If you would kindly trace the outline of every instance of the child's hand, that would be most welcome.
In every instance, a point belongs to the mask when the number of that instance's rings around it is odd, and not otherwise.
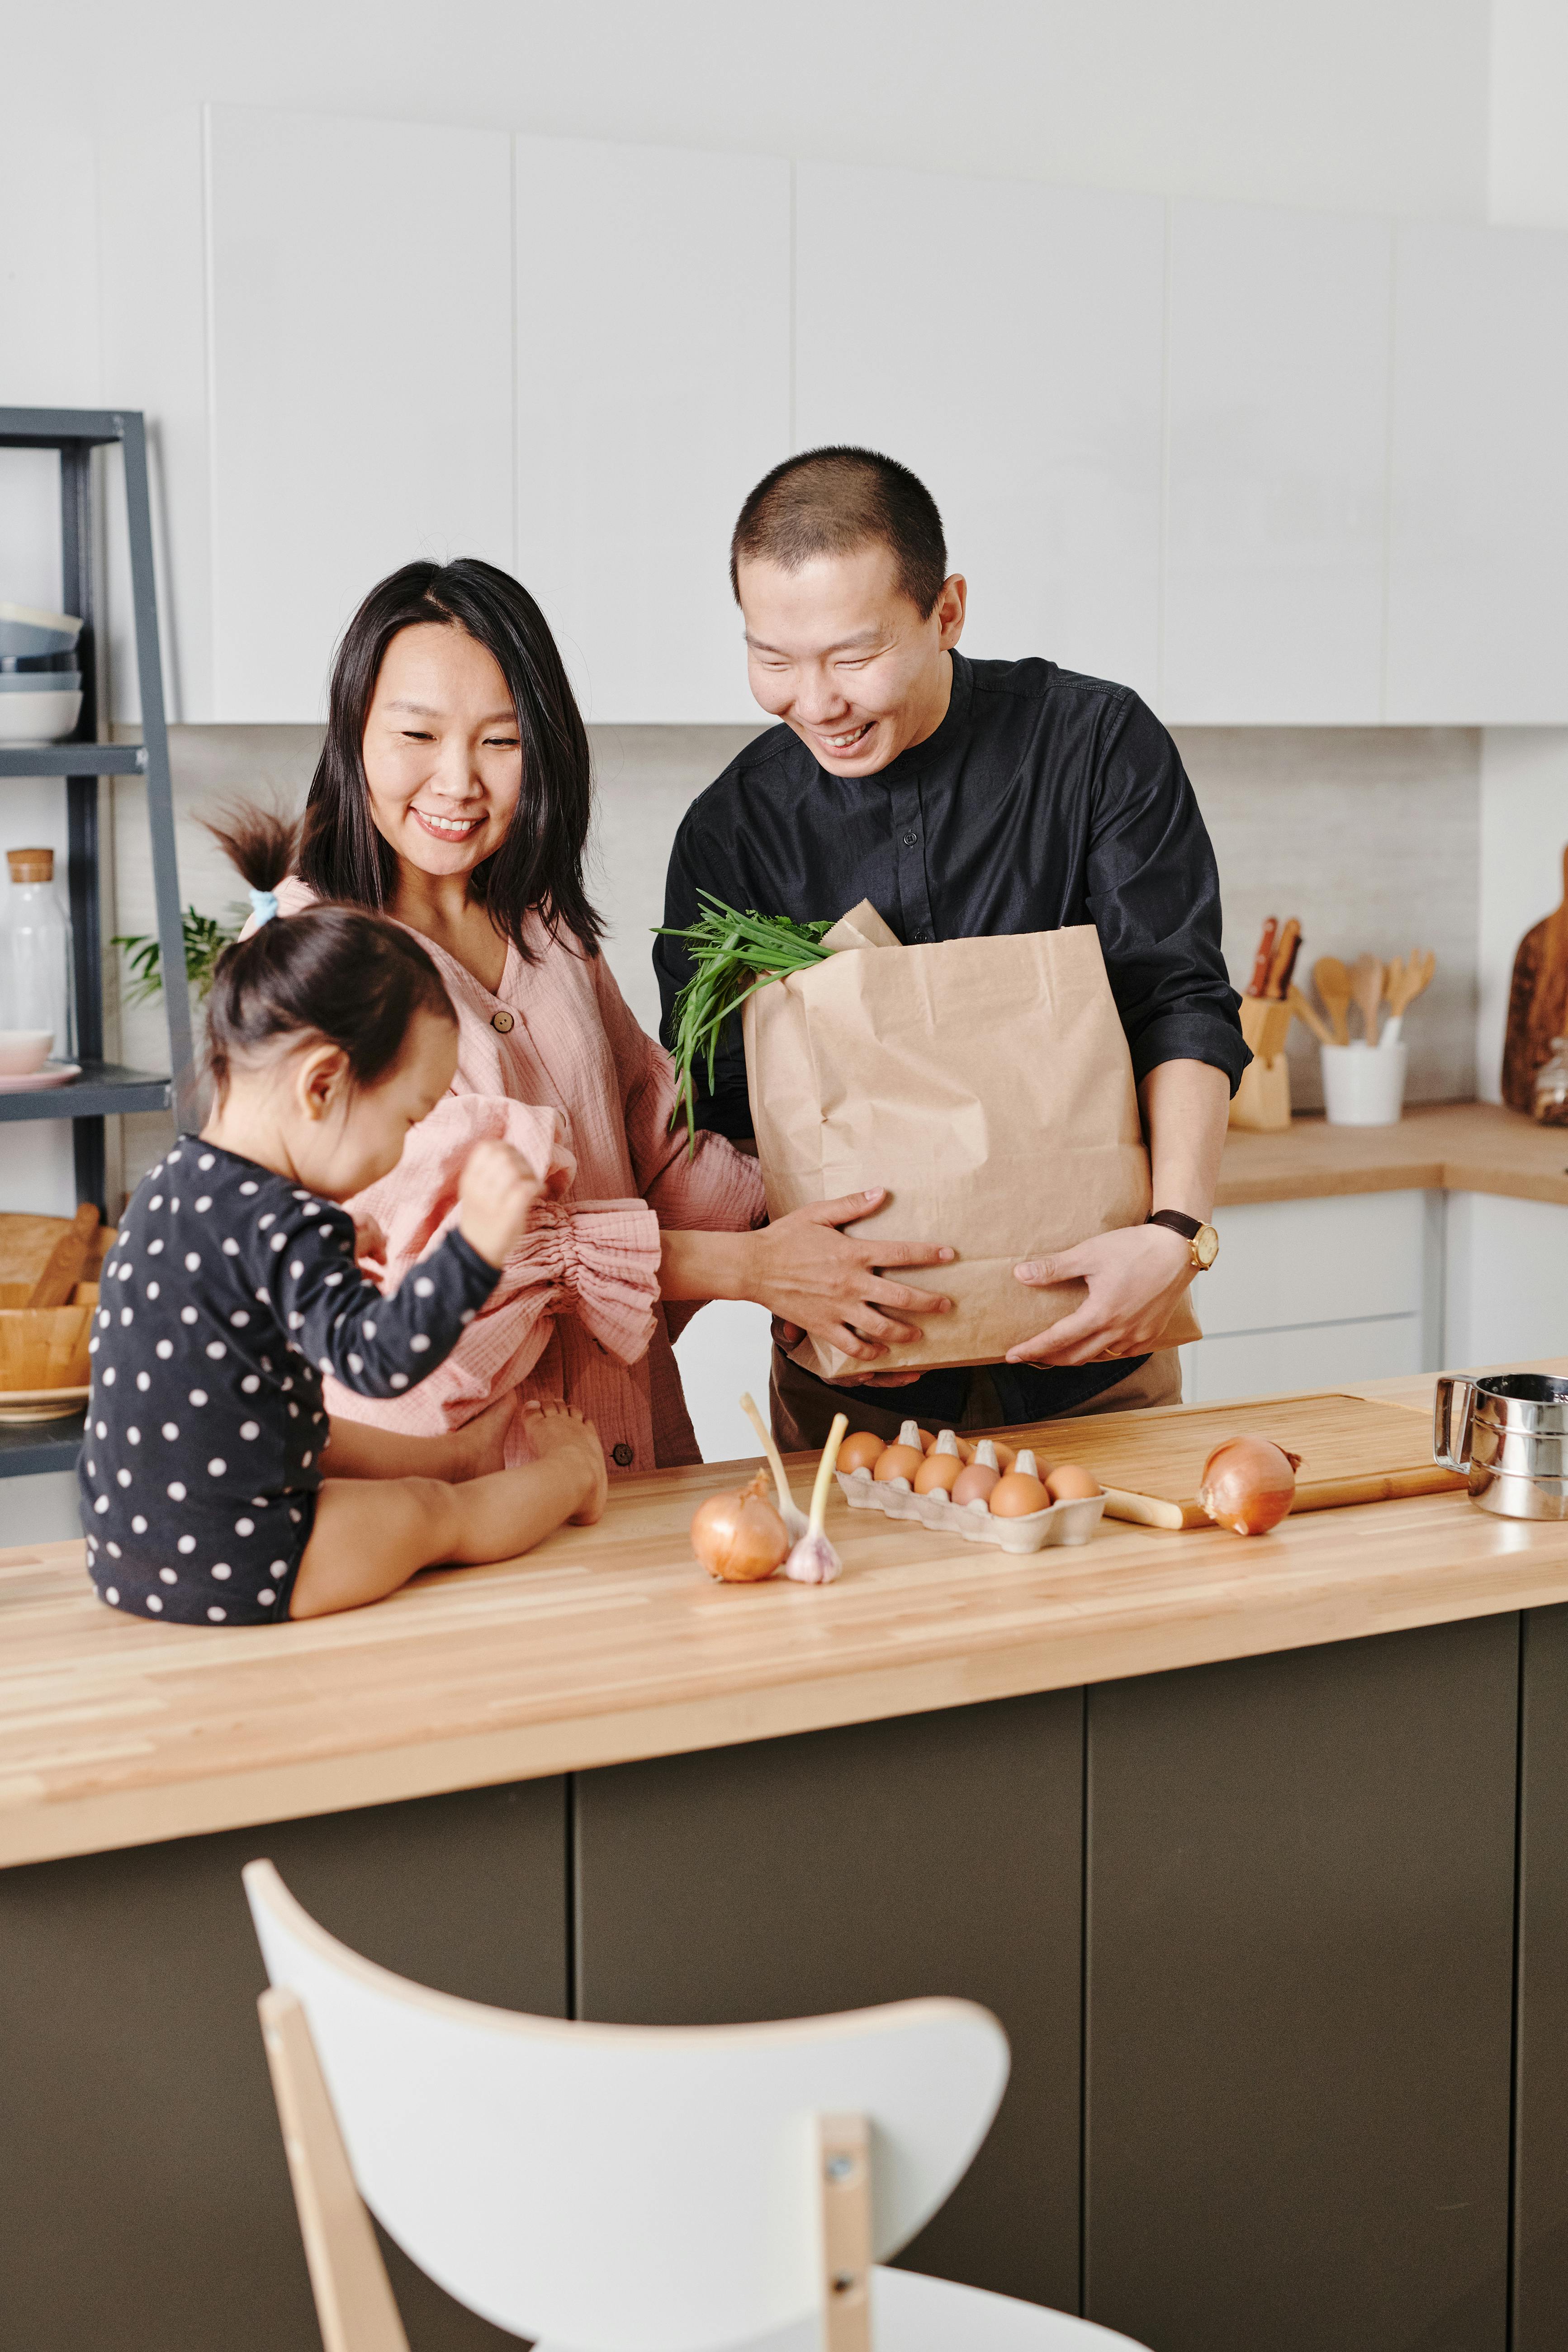
[[[471,1247],[490,1265],[500,1268],[523,1238],[533,1205],[542,1192],[541,1182],[513,1147],[495,1139],[477,1143],[465,1163],[457,1191],[459,1203],[458,1228]]]
[[[563,1456],[581,1469],[584,1483],[584,1500],[570,1519],[573,1525],[592,1525],[602,1517],[607,1496],[607,1476],[603,1450],[595,1424],[575,1409],[560,1402],[530,1400],[523,1405],[523,1427],[536,1457]]]
[[[388,1246],[384,1229],[374,1216],[353,1213],[355,1262],[368,1261],[384,1266]]]

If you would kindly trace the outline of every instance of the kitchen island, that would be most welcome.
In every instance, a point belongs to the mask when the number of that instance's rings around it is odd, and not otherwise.
[[[1546,2351],[1568,2320],[1568,2169],[1559,2129],[1568,2059],[1568,1527],[1502,1523],[1452,1495],[1310,1514],[1258,1541],[1107,1524],[1089,1547],[1014,1559],[832,1505],[846,1576],[830,1589],[712,1587],[686,1548],[691,1507],[724,1477],[715,1467],[623,1481],[599,1529],[563,1531],[521,1563],[429,1576],[375,1610],[257,1633],[140,1625],[95,1604],[73,1545],[0,1558],[0,1935],[7,2116],[0,2304],[28,2352],[244,2352],[313,2346],[314,2327],[251,2005],[261,1977],[237,1874],[263,1853],[322,1922],[378,1960],[458,1993],[555,2014],[670,2022],[793,2014],[938,1990],[992,2005],[1011,2035],[1015,2074],[992,2139],[910,2261],[1116,2324],[1165,2352]],[[396,2284],[418,2351],[506,2343],[395,2258]],[[1425,1412],[1427,1381],[1375,1391]]]

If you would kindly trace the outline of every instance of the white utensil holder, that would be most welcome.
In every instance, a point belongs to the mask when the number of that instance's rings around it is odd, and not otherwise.
[[[1327,1119],[1331,1124],[1376,1127],[1397,1123],[1401,1118],[1409,1049],[1403,1044],[1373,1047],[1358,1040],[1347,1045],[1325,1045],[1321,1048],[1323,1088]]]

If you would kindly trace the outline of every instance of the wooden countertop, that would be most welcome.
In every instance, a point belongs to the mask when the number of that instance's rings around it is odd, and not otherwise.
[[[622,1482],[599,1528],[562,1531],[521,1562],[429,1575],[380,1606],[298,1625],[241,1631],[145,1624],[105,1609],[90,1595],[79,1542],[0,1553],[0,1865],[84,1853],[1323,1643],[1568,1600],[1568,1525],[1503,1522],[1453,1495],[1307,1515],[1253,1542],[1207,1531],[1174,1536],[1108,1521],[1090,1545],[1020,1558],[940,1539],[832,1500],[828,1528],[847,1563],[843,1580],[829,1588],[713,1586],[691,1559],[686,1532],[696,1498],[726,1482],[721,1465]],[[1429,1411],[1430,1380],[1370,1383],[1358,1391]]]
[[[1568,1129],[1540,1128],[1521,1113],[1479,1102],[1413,1108],[1392,1128],[1363,1129],[1331,1126],[1321,1118],[1297,1118],[1284,1133],[1266,1134],[1232,1130],[1226,1139],[1217,1194],[1217,1206],[1406,1189],[1463,1191],[1568,1204]]]

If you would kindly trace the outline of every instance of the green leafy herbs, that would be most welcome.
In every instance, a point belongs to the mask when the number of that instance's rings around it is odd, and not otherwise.
[[[820,942],[831,922],[797,923],[790,919],[734,910],[706,892],[700,893],[705,911],[687,929],[665,929],[657,935],[680,941],[690,958],[693,970],[673,1006],[674,1052],[679,1096],[670,1119],[672,1129],[684,1114],[692,1152],[697,1136],[692,1076],[700,1059],[704,1063],[707,1087],[712,1091],[719,1040],[725,1023],[756,990],[774,980],[827,960]]]
[[[249,908],[234,908],[228,922],[199,913],[193,906],[187,906],[183,918],[183,933],[187,981],[204,1002],[211,989],[216,960],[226,947],[235,940]],[[125,950],[132,975],[125,1001],[132,1004],[149,1001],[161,993],[163,986],[160,942],[155,935],[115,936],[112,944]]]

